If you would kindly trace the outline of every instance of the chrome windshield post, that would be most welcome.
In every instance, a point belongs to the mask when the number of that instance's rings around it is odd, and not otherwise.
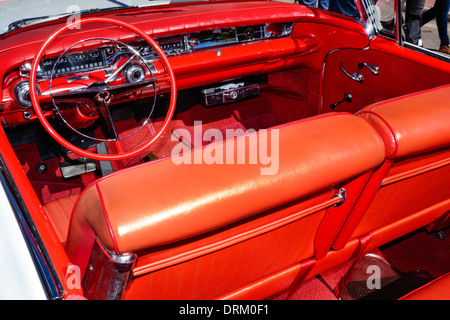
[[[369,39],[373,39],[379,32],[382,28],[378,11],[375,4],[373,0],[355,0],[363,22],[367,33],[369,37]]]

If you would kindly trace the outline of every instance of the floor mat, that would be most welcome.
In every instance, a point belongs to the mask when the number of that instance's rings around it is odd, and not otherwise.
[[[363,257],[357,264],[353,272],[350,280],[343,292],[341,298],[343,300],[397,300],[406,294],[431,281],[434,279],[430,274],[422,270],[416,270],[405,273],[402,273],[396,269],[384,259],[380,256],[372,253]]]
[[[449,272],[450,272],[450,227],[444,230],[446,237],[445,241],[438,239],[433,235],[429,233],[423,228],[422,228],[390,243],[380,248],[381,253],[380,255],[398,270],[405,272],[416,269],[424,270],[431,274],[433,277],[437,278]]]
[[[61,158],[57,157],[43,161],[40,157],[36,141],[22,145],[14,147],[14,149],[25,173],[29,179],[40,201],[45,204],[49,201],[65,196],[76,193],[80,193],[84,188],[87,185],[96,179],[98,177],[93,173],[89,173],[81,176],[66,180],[62,179],[62,175],[59,166],[62,160]],[[43,164],[45,164],[45,170],[41,171],[36,169]],[[67,156],[73,157],[74,153]]]
[[[320,276],[316,276],[308,279],[291,295],[290,300],[338,300],[327,283]],[[267,300],[286,300],[288,295],[290,291],[290,288],[288,288],[272,296],[267,298]]]

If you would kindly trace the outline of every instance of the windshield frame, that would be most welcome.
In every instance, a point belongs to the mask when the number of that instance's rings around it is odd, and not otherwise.
[[[181,2],[187,2],[182,0],[124,0],[120,1],[106,0],[89,0],[84,3],[92,2],[91,8],[82,7],[73,4],[73,1],[68,1],[66,9],[62,12],[42,15],[43,14],[29,15],[30,10],[24,10],[26,6],[16,7],[16,1],[8,0],[3,3],[0,3],[0,8],[4,13],[0,18],[4,19],[4,25],[0,25],[0,37],[4,38],[18,30],[48,22],[51,22],[64,19],[68,19],[68,23],[85,15],[107,12],[113,12],[123,10],[127,10],[144,7],[150,7],[161,6]],[[38,2],[32,4],[29,9],[39,3],[39,2],[48,4],[55,0],[34,0]],[[100,2],[105,3],[116,3],[116,6],[102,7],[98,6]],[[194,2],[211,2],[211,0],[195,0]],[[66,6],[58,0],[59,5],[63,7]],[[11,12],[15,12],[16,18],[10,18],[13,16]],[[18,13],[18,9],[22,9],[22,12]],[[25,13],[28,16],[20,16]],[[125,1],[131,4],[124,4]],[[7,6],[11,4],[11,8]]]

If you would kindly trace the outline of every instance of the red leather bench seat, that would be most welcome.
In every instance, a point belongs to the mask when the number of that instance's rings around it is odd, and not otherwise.
[[[450,85],[449,85],[382,102],[365,108],[358,114],[376,128],[386,145],[387,160],[373,175],[357,206],[354,208],[333,247],[337,249],[343,248],[348,241],[370,233],[372,234],[372,246],[379,246],[433,222],[450,210],[450,127],[448,119],[450,119]]]
[[[382,141],[370,124],[363,119],[347,114],[328,114],[279,127],[278,170],[275,175],[261,175],[261,165],[248,164],[176,164],[170,159],[153,162],[118,172],[96,182],[82,193],[73,211],[66,247],[69,258],[84,271],[96,236],[110,250],[117,253],[130,252],[138,253],[133,282],[127,293],[127,298],[178,299],[211,299],[296,264],[314,255],[316,233],[328,208],[337,203],[335,194],[339,187],[370,172],[382,163],[385,156],[385,148]],[[236,155],[242,147],[248,152],[248,146],[237,143],[241,139],[249,139],[254,135],[260,138],[260,132],[248,136],[225,142],[225,146],[231,145]],[[354,199],[361,189],[352,189],[351,182],[347,191]],[[340,225],[330,225],[323,233],[339,231]],[[207,149],[193,150],[194,157]],[[276,134],[272,128],[268,136]],[[332,246],[325,241],[322,246]]]
[[[417,289],[401,298],[400,300],[450,300],[450,273],[438,278],[431,282]]]

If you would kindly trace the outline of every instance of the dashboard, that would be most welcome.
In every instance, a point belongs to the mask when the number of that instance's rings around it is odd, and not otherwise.
[[[158,6],[137,9],[133,8],[96,14],[86,14],[86,18],[97,16],[119,20],[134,26],[154,39],[166,54],[175,77],[177,90],[195,90],[199,92],[211,87],[219,87],[224,83],[272,73],[305,65],[321,68],[326,51],[321,40],[322,34],[328,35],[328,31],[320,31],[322,26],[350,31],[361,45],[368,46],[364,26],[303,6],[277,1],[235,1],[199,4]],[[52,117],[52,103],[47,100],[51,93],[80,91],[95,82],[107,82],[112,86],[121,86],[154,78],[157,82],[154,88],[144,87],[132,95],[126,96],[123,100],[115,99],[111,104],[138,101],[156,94],[159,96],[171,92],[164,65],[150,46],[139,37],[118,27],[98,23],[79,30],[69,30],[60,36],[45,53],[39,66],[36,79],[39,99],[47,117]],[[30,100],[28,80],[32,62],[39,49],[52,33],[65,24],[64,20],[52,21],[17,30],[0,40],[0,76],[2,83],[0,94],[0,115],[3,127],[17,126],[36,119]],[[218,103],[220,99],[204,91],[211,103]],[[249,88],[241,95],[252,94],[255,90]],[[139,59],[132,58],[135,52],[139,52]],[[99,39],[82,42],[88,39]]]
[[[110,39],[110,43],[91,50],[70,52],[70,48],[65,50],[60,56],[42,60],[39,65],[37,75],[38,93],[43,93],[51,91],[47,84],[51,78],[55,86],[59,84],[75,84],[70,90],[76,90],[82,88],[83,81],[93,80],[102,81],[102,77],[107,78],[113,76],[111,80],[121,83],[136,83],[163,72],[158,64],[159,58],[150,45],[143,41],[124,43]],[[155,38],[155,40],[169,58],[217,49],[216,54],[220,55],[220,48],[253,43],[260,41],[290,37],[294,25],[293,21],[286,23],[271,23],[222,28]],[[11,88],[10,92],[3,97],[3,105],[10,102],[11,106],[15,106],[21,109],[30,109],[32,105],[30,99],[29,88],[27,79],[31,68],[31,61],[27,61],[20,66],[18,79]],[[124,63],[128,64],[119,74],[114,73]],[[105,43],[104,38],[94,38],[86,40],[96,40],[100,43]],[[137,52],[142,56],[144,61],[132,57]],[[31,112],[26,110],[24,117],[29,119]]]
[[[294,23],[283,23],[252,25],[247,26],[223,28],[173,36],[156,38],[155,40],[168,57],[194,53],[203,50],[207,50],[224,46],[242,44],[266,39],[286,37],[290,36]],[[94,70],[111,68],[116,63],[119,56],[127,54],[131,52],[125,45],[118,42],[116,45],[88,51],[66,54],[58,58],[57,57],[41,61],[38,71],[38,75],[41,80],[50,78],[70,75]],[[156,54],[148,44],[144,42],[129,44],[134,49],[142,54],[142,55],[150,65],[157,59]],[[31,68],[31,63],[27,62],[21,66],[21,74],[26,77]],[[127,78],[127,82],[133,82],[132,78]]]

